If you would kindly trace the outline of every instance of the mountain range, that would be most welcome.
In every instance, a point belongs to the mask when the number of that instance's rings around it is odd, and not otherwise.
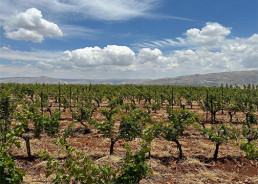
[[[18,77],[4,78],[0,78],[0,83],[22,83],[27,84],[31,83],[50,84],[90,84],[115,84],[113,85],[122,84],[133,84],[156,85],[180,85],[203,86],[218,86],[222,84],[234,85],[238,85],[251,84],[258,85],[258,70],[251,70],[249,71],[239,71],[229,72],[213,73],[200,75],[198,74],[195,75],[181,76],[173,78],[149,79],[102,79],[104,80],[98,79],[60,79],[43,76],[39,77]]]

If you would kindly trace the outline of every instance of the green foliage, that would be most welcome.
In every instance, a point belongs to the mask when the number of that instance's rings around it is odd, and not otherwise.
[[[242,124],[242,137],[239,138],[242,140],[238,145],[239,145],[241,150],[245,151],[247,158],[251,159],[252,158],[258,158],[258,141],[257,143],[258,137],[258,128],[253,126],[257,124],[257,120],[252,112],[249,117],[249,121]]]
[[[210,129],[206,128],[203,128],[199,127],[197,128],[203,132],[203,135],[208,135],[209,140],[216,143],[216,147],[213,158],[216,160],[218,155],[219,147],[222,143],[226,142],[231,139],[235,139],[236,137],[236,132],[234,127],[231,123],[231,130],[227,125],[223,124],[221,124],[216,126],[213,125],[212,124]]]
[[[8,119],[10,115],[11,117],[17,105],[13,100],[11,100],[9,95],[4,93],[2,94],[0,94],[0,119]]]
[[[86,158],[83,153],[75,151],[75,148],[70,147],[66,150],[70,156],[66,158],[64,162],[59,162],[53,157],[49,157],[48,153],[46,152],[43,154],[42,159],[46,159],[48,160],[46,168],[47,171],[46,176],[47,178],[52,175],[55,176],[51,183],[61,183],[68,184],[72,183],[75,184],[79,183],[92,184],[108,184],[112,181],[115,176],[115,172],[109,167],[105,166],[99,166],[92,163],[90,159]],[[65,138],[62,138],[55,142],[59,143],[62,147],[67,146],[67,141],[66,143]]]
[[[49,135],[47,136],[52,136],[57,135],[60,131],[60,121],[59,123],[60,115],[60,111],[56,110],[54,110],[51,118],[47,116],[45,116],[44,120],[43,125],[45,132]]]
[[[96,127],[98,129],[105,135],[103,136],[111,139],[110,152],[110,154],[113,154],[113,147],[116,142],[120,139],[123,139],[127,141],[131,141],[137,137],[141,137],[142,135],[143,128],[145,127],[147,121],[150,121],[150,118],[146,111],[138,110],[131,111],[129,115],[123,115],[120,123],[119,130],[118,132],[115,132],[115,121],[112,119],[113,115],[118,111],[115,109],[110,110],[108,109],[104,109],[99,111],[106,116],[106,121],[103,122],[99,122],[93,119],[90,123]]]
[[[72,115],[73,119],[78,120],[76,121],[80,122],[84,120],[90,120],[92,117],[93,113],[96,109],[97,107],[93,105],[92,105],[88,107],[84,107],[80,105],[78,107],[79,111],[72,111]]]
[[[96,93],[94,93],[94,95],[93,100],[97,103],[98,107],[100,107],[100,103],[102,102],[104,96],[103,91],[96,91]]]
[[[174,141],[177,145],[178,150],[179,148],[179,159],[181,159],[183,158],[183,154],[180,142],[178,141],[178,137],[182,136],[186,127],[192,124],[196,121],[199,121],[199,117],[193,113],[192,113],[187,110],[180,109],[174,110],[170,107],[167,107],[168,118],[170,121],[170,123],[169,124],[164,126],[163,130],[162,135],[165,139],[169,141]]]
[[[23,171],[15,166],[16,165],[9,150],[14,146],[15,146],[20,149],[20,143],[18,139],[18,137],[23,131],[22,125],[17,123],[14,127],[11,127],[11,123],[10,119],[6,119],[8,120],[1,120],[0,123],[0,179],[1,183],[6,184],[13,183],[17,184],[22,182],[25,174],[24,171]]]
[[[83,125],[85,129],[84,130],[84,134],[86,134],[90,132],[90,130],[87,125],[82,121],[86,120],[89,124],[92,119],[93,113],[96,109],[97,107],[94,105],[88,104],[88,106],[87,107],[79,106],[79,111],[74,111],[70,112],[72,113],[73,120],[74,119],[81,123],[81,125]]]
[[[252,124],[250,123],[247,125],[243,124],[242,127],[242,134],[245,139],[249,140],[250,143],[252,140],[257,140],[258,138],[258,128],[254,128]]]
[[[224,102],[222,96],[221,88],[212,87],[212,88],[207,89],[207,91],[205,95],[203,95],[202,100],[200,98],[199,101],[198,100],[200,107],[204,110],[202,111],[206,111],[210,112],[211,116],[211,121],[213,124],[216,120],[216,113],[220,110],[225,109],[225,104],[222,102]]]
[[[52,175],[55,177],[52,179],[52,183],[63,183],[68,184],[72,183],[74,184],[78,183],[93,184],[136,184],[140,182],[149,172],[148,166],[145,162],[145,154],[150,150],[147,146],[143,144],[140,151],[139,151],[134,154],[131,153],[131,150],[128,145],[125,146],[127,151],[120,168],[115,171],[110,167],[106,165],[104,166],[99,166],[95,164],[89,159],[85,157],[83,153],[75,151],[75,149],[70,147],[67,151],[70,156],[66,158],[64,162],[57,161],[54,157],[50,157],[48,153],[46,152],[43,153],[41,159],[43,160],[47,159],[46,174],[47,178]],[[61,140],[66,140],[63,138],[58,138],[55,144],[59,144],[62,147],[66,146],[66,142]]]
[[[142,136],[143,142],[147,145],[149,145],[150,146],[152,141],[156,138],[158,138],[163,132],[164,122],[162,121],[158,123],[153,123],[149,124],[149,125],[146,129],[145,128],[143,133]],[[149,150],[149,152],[149,158],[151,155]]]
[[[209,136],[209,139],[213,142],[218,143],[216,144],[220,144],[229,140],[232,136],[232,135],[230,131],[226,125],[225,124],[222,124],[220,125],[215,126],[213,125],[212,124],[211,129],[206,128],[202,130],[204,134]]]
[[[145,161],[146,157],[146,153],[151,150],[145,145],[142,145],[142,146],[141,150],[137,152],[133,155],[131,152],[131,148],[127,145],[125,145],[125,147],[127,150],[126,154],[124,158],[124,162],[122,166],[121,171],[118,171],[119,175],[117,177],[115,181],[116,184],[136,184],[140,182],[140,180],[144,178],[149,172],[148,166]]]
[[[144,141],[148,144],[151,144],[152,140],[158,137],[162,134],[164,127],[164,122],[162,121],[158,123],[156,123],[150,124],[148,128],[145,129],[142,137]]]
[[[160,110],[161,106],[161,103],[162,102],[158,101],[152,104],[152,109],[156,114],[157,110]]]
[[[40,102],[43,106],[44,107],[46,107],[48,104],[48,95],[49,94],[45,93],[42,92],[40,96],[41,99]]]
[[[192,101],[198,101],[202,109],[211,114],[211,118],[214,123],[216,114],[220,110],[229,113],[231,117],[236,113],[242,112],[246,117],[241,129],[236,129],[233,125],[222,124],[205,128],[198,127],[211,141],[216,143],[216,150],[218,151],[219,145],[231,139],[236,139],[241,150],[245,151],[247,158],[257,158],[257,139],[258,135],[256,114],[258,109],[257,86],[245,85],[243,89],[237,86],[203,87],[177,86],[166,86],[120,85],[62,85],[62,90],[61,101],[63,105],[64,109],[70,107],[74,120],[81,122],[86,127],[86,122],[93,125],[103,133],[104,137],[110,138],[112,147],[119,140],[131,141],[137,137],[141,137],[145,145],[150,145],[153,139],[162,135],[167,140],[176,142],[179,150],[181,146],[178,140],[184,133],[185,129],[195,121],[199,121],[199,117],[187,111],[179,109],[173,105],[181,105],[183,97],[188,105],[192,105]],[[84,159],[81,153],[75,151],[75,149],[69,146],[66,140],[70,134],[72,129],[72,125],[60,133],[60,111],[53,110],[53,116],[42,115],[39,109],[41,107],[47,107],[48,103],[56,98],[56,103],[59,102],[59,89],[61,85],[35,84],[1,84],[0,90],[0,183],[20,183],[24,174],[21,170],[17,169],[9,151],[14,146],[19,147],[18,137],[27,132],[33,131],[35,138],[40,138],[43,132],[51,136],[58,136],[56,143],[62,144],[65,148],[68,156],[63,162],[58,161],[53,157],[52,164],[49,169],[54,176],[59,176],[52,182],[83,183],[138,183],[146,174],[145,153],[148,151],[141,151],[134,154],[128,149],[124,161],[119,170],[115,172],[108,167],[100,167],[95,165],[88,159]],[[155,112],[161,108],[163,104],[168,102],[168,104],[178,110],[167,108],[169,123],[160,122],[156,124],[152,122],[149,115],[151,111]],[[94,101],[96,105],[100,106],[103,100],[108,100],[109,107],[100,111],[106,119],[102,122],[98,122],[91,117],[97,107],[93,105]],[[145,100],[144,108],[148,110],[148,112],[136,110],[136,99],[140,103]],[[121,117],[121,122],[116,122],[114,117],[119,113]],[[121,114],[120,108],[126,109],[126,114]],[[26,108],[20,111],[21,105]],[[75,104],[77,100],[78,111]],[[74,104],[74,108],[71,108],[71,104]],[[33,126],[29,126],[30,122]],[[19,123],[15,122],[17,119]]]
[[[0,180],[2,184],[7,184],[12,183],[17,184],[22,183],[25,172],[15,166],[16,165],[14,160],[12,158],[9,152],[8,154],[6,149],[0,152]]]
[[[192,124],[197,121],[199,121],[199,116],[196,115],[187,110],[179,109],[172,109],[171,107],[167,107],[168,118],[170,121],[170,123],[168,125],[164,126],[164,135],[163,135],[165,139],[170,140],[176,139],[177,137],[182,136],[184,131],[186,127]]]
[[[95,120],[90,121],[90,124],[95,125],[95,127],[101,131],[104,135],[104,137],[110,138],[111,140],[110,151],[110,155],[114,154],[113,153],[113,148],[115,144],[119,139],[119,138],[118,134],[117,136],[114,129],[115,121],[113,120],[113,116],[119,111],[116,109],[101,109],[100,112],[106,117],[106,121],[103,122],[99,122]]]
[[[150,104],[149,103],[145,103],[144,106],[145,109],[146,107],[148,114],[150,114],[152,109]]]
[[[107,121],[110,121],[113,117],[118,111],[118,109],[110,109],[112,110],[106,109],[100,109],[101,114],[102,114],[106,117]]]
[[[103,123],[101,123],[97,121],[91,121],[91,124],[95,125],[97,129],[99,129],[104,135],[104,137],[110,138],[114,138],[114,134],[115,134],[113,127],[114,128],[115,121],[111,120],[108,120]]]
[[[256,142],[254,141],[255,142],[250,142],[246,139],[244,140],[240,143],[240,149],[244,151],[246,153],[246,157],[249,159],[254,158],[258,158],[258,144],[256,140]]]
[[[64,96],[61,100],[64,108],[65,109],[69,108],[70,106],[68,99],[65,97]]]
[[[194,100],[198,100],[196,99],[198,98],[196,93],[193,93],[192,89],[191,88],[189,92],[188,90],[184,96],[185,97],[187,102],[186,102],[189,106],[190,104],[192,109],[192,103]]]
[[[125,97],[121,96],[117,96],[119,97],[113,97],[115,98],[111,100],[111,98],[108,103],[110,108],[113,109],[120,105],[121,107],[123,104],[123,98]]]
[[[122,108],[126,110],[126,112],[131,111],[136,109],[136,105],[133,103],[124,103],[122,107]]]
[[[49,136],[54,136],[58,134],[60,130],[60,123],[59,121],[60,117],[60,113],[58,110],[54,110],[53,113],[52,117],[50,117],[47,115],[45,115],[41,114],[41,113],[36,106],[32,105],[28,108],[30,109],[25,108],[24,107],[23,112],[18,112],[16,116],[19,121],[22,122],[23,126],[25,130],[28,128],[28,122],[31,121],[33,122],[34,127],[33,132],[34,130],[34,137],[36,138],[40,138],[41,132],[42,134],[44,130]]]
[[[146,122],[150,122],[150,118],[149,114],[145,111],[139,110],[133,110],[135,111],[131,111],[129,116],[126,115],[122,117],[122,119],[120,123],[119,132],[119,137],[125,139],[126,141],[130,141],[136,138],[137,137],[141,137],[143,128],[146,126]]]

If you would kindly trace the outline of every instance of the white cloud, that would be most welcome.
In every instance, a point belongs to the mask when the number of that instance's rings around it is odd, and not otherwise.
[[[0,64],[0,78],[9,77],[22,77],[27,76],[25,77],[37,76],[43,73],[38,69],[28,64],[29,65],[20,66],[6,65]]]
[[[139,51],[138,58],[137,58],[139,63],[147,63],[145,62],[159,63],[162,58],[162,53],[159,49],[155,49],[151,50],[150,48],[144,48]]]
[[[47,61],[56,57],[60,57],[62,53],[57,51],[45,51],[39,50],[27,51],[23,51],[13,50],[7,47],[0,47],[0,59],[3,59],[17,61],[36,61],[34,62],[43,61]]]
[[[197,45],[206,46],[214,46],[217,44],[222,42],[225,38],[225,37],[231,33],[230,28],[223,27],[223,26],[218,23],[214,22],[215,23],[209,22],[207,22],[205,27],[204,27],[200,30],[196,28],[191,29],[187,30],[188,31],[184,34],[188,37],[186,39],[188,43]]]
[[[237,62],[246,68],[251,69],[258,69],[258,52],[257,54],[258,46],[258,34],[254,34],[249,38],[246,39],[242,38],[237,38],[233,40],[228,40],[227,43],[222,46],[221,51],[230,57],[236,62]]]
[[[139,51],[139,52],[136,60],[137,64],[144,64],[149,62],[154,64],[154,67],[162,66],[162,65],[164,66],[169,63],[170,65],[170,69],[171,69],[173,65],[173,68],[177,66],[176,62],[175,61],[171,56],[164,56],[161,50],[160,50],[156,48],[152,50],[149,48],[144,48]]]
[[[186,37],[177,37],[175,40],[171,39],[166,39],[144,43],[134,44],[133,46],[137,48],[147,47],[154,48],[162,48],[166,47],[167,51],[171,47],[177,47],[177,50],[171,52],[170,56],[161,56],[161,54],[155,58],[163,57],[165,61],[167,69],[176,69],[176,70],[186,74],[217,72],[239,70],[258,69],[258,34],[255,34],[248,38],[226,38],[231,32],[231,28],[225,27],[218,23],[214,23],[208,22],[204,27],[200,29],[195,28],[187,30],[183,35]],[[148,53],[147,56],[151,57],[152,53]]]
[[[61,0],[19,0],[19,3],[12,1],[4,0],[0,2],[0,7],[5,7],[7,8],[0,12],[0,22],[4,19],[6,15],[10,15],[10,13],[15,13],[17,10],[18,12],[33,7],[43,10],[53,17],[58,15],[59,17],[66,16],[66,18],[69,12],[69,18],[78,19],[78,18],[83,19],[88,18],[101,20],[112,21],[129,20],[138,17],[169,19],[176,19],[186,21],[192,20],[183,17],[152,14],[152,10],[159,8],[164,0],[109,0],[96,0],[92,1],[88,0],[79,0],[75,1]]]
[[[5,34],[8,38],[18,40],[23,40],[37,42],[42,42],[44,39],[44,37],[59,37],[64,35],[57,25],[42,18],[42,16],[41,11],[35,8],[31,8],[23,12],[19,13],[7,19],[4,26]]]
[[[229,57],[225,56],[225,54],[218,52],[211,52],[206,49],[200,49],[195,51],[191,50],[180,50],[176,51],[174,55],[172,57],[178,64],[180,68],[183,68],[187,70],[194,70],[198,71],[199,70],[212,71],[216,71],[225,69],[227,70],[231,69],[231,62]]]
[[[10,32],[6,32],[5,34],[7,38],[17,40],[21,40],[37,42],[42,42],[44,37],[40,34],[34,31],[27,30],[22,28],[20,28],[16,31]]]
[[[88,39],[93,39],[97,37],[94,37],[102,32],[96,29],[92,29],[80,26],[70,25],[63,25],[61,26],[60,26],[62,30],[65,37],[69,37],[69,38],[73,37],[77,37],[83,39],[87,38]]]
[[[248,38],[227,38],[227,28],[216,29],[221,26],[216,25],[209,28],[201,29],[197,38],[201,37],[205,40],[205,35],[212,35],[217,38],[211,41],[209,37],[207,42],[193,41],[195,43],[187,47],[177,48],[177,50],[170,50],[170,53],[166,54],[159,49],[143,48],[136,52],[127,46],[109,45],[103,48],[97,47],[87,47],[79,49],[67,51],[60,53],[47,53],[42,51],[28,52],[17,51],[4,47],[0,48],[0,58],[16,61],[38,61],[34,66],[30,66],[30,70],[34,67],[36,71],[51,73],[65,77],[68,72],[72,79],[78,76],[81,78],[92,78],[93,75],[99,78],[138,78],[145,77],[149,78],[166,77],[170,77],[178,75],[202,74],[207,73],[239,70],[258,69],[258,34],[254,34]],[[165,41],[175,45],[189,42],[191,36],[184,38],[177,38],[176,42],[168,40],[156,42],[163,45]],[[0,73],[5,71],[0,71]]]
[[[213,48],[220,47],[223,42],[225,41],[227,35],[228,36],[231,32],[231,28],[225,27],[220,24],[216,22],[207,22],[205,26],[201,29],[193,28],[188,30],[183,34],[185,37],[178,37],[174,40],[172,39],[166,39],[162,40],[152,41],[145,43],[137,43],[132,45],[137,48],[145,47],[149,47],[153,48],[158,47],[158,48],[163,47],[206,47]]]
[[[150,76],[162,74],[171,76],[171,72],[180,72],[184,74],[206,73],[215,72],[239,70],[252,69],[258,69],[257,62],[258,56],[257,52],[258,48],[258,43],[257,39],[258,37],[255,33],[252,37],[248,38],[224,39],[223,43],[215,51],[209,47],[206,48],[202,46],[197,47],[172,51],[168,54],[164,55],[160,49],[141,48],[137,54],[128,47],[124,46],[109,45],[102,49],[98,47],[88,47],[71,51],[65,51],[62,57],[58,59],[47,61],[42,61],[37,64],[39,68],[54,69],[58,68],[66,70],[71,69],[78,71],[88,71],[103,72],[103,75],[108,76],[115,72],[119,75],[121,75],[125,72],[133,73],[138,76],[137,72],[141,74]],[[208,31],[210,35],[212,33]],[[217,40],[221,40],[219,37]]]
[[[45,15],[47,15],[51,14],[54,19],[55,16],[59,16],[60,13],[64,13],[74,8],[76,11],[76,7],[74,7],[66,3],[59,2],[61,1],[59,0],[20,0],[17,2],[18,1],[5,0],[1,0],[0,3],[0,7],[4,7],[5,8],[1,8],[0,15],[0,25],[3,25],[7,18],[18,12],[23,12],[24,10],[32,8],[33,7],[42,10],[48,14]]]
[[[42,62],[39,62],[39,66],[43,67],[47,64],[48,68],[52,65],[54,65],[62,68],[79,68],[94,67],[106,65],[128,66],[132,64],[134,62],[135,58],[135,53],[128,47],[124,46],[108,45],[108,46],[102,49],[98,47],[86,47],[82,49],[78,49],[71,51],[66,51],[64,52],[62,57],[58,59],[54,60],[51,60],[46,63]]]
[[[86,47],[81,49],[77,49],[72,51],[65,51],[62,57],[55,59],[46,61],[42,61],[38,62],[37,66],[42,69],[57,69],[55,68],[78,70],[102,70],[106,72],[113,71],[121,71],[119,72],[128,71],[143,71],[148,69],[150,72],[154,67],[157,71],[162,68],[166,68],[166,65],[169,64],[171,69],[176,67],[177,63],[172,57],[168,57],[164,56],[162,52],[158,49],[154,49],[144,48],[140,50],[138,54],[137,54],[128,47],[125,46],[109,45],[102,49],[98,47]]]
[[[85,12],[84,14],[87,16],[95,18],[102,20],[124,20],[131,19],[131,18],[144,16],[149,10],[154,9],[156,5],[161,1],[157,0],[144,0],[140,1],[132,0],[102,0],[88,1],[81,0],[77,1],[77,3],[78,7],[80,5],[82,10],[83,8]]]

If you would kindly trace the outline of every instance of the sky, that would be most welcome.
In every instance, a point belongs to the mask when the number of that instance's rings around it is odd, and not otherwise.
[[[11,77],[30,77],[47,76],[57,78],[84,79],[126,79],[163,78],[187,75],[235,71],[258,70],[258,0],[252,0],[126,0],[13,0],[0,0],[0,78]]]

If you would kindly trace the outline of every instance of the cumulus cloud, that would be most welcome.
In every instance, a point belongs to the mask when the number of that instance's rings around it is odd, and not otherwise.
[[[41,11],[35,8],[31,8],[23,12],[19,13],[9,18],[5,23],[4,28],[6,37],[11,39],[18,40],[23,40],[37,42],[42,42],[44,39],[44,37],[58,37],[63,36],[63,34],[60,28],[55,23],[47,21],[48,20],[43,19]]]
[[[224,53],[216,52],[211,52],[206,49],[199,49],[195,51],[189,49],[187,50],[177,50],[173,56],[173,60],[177,61],[178,65],[187,70],[196,69],[194,70],[199,70],[214,71],[224,69],[230,69],[231,67],[231,62],[229,58]]]
[[[188,30],[184,33],[184,37],[178,37],[175,39],[167,39],[132,45],[139,49],[144,48],[143,56],[147,55],[148,57],[152,57],[152,53],[146,53],[146,51],[150,51],[152,49],[145,49],[145,47],[155,48],[154,50],[158,48],[166,48],[177,47],[177,50],[172,50],[170,54],[166,57],[159,54],[154,56],[152,60],[156,62],[161,58],[165,61],[167,69],[175,69],[182,72],[190,74],[191,73],[202,73],[226,71],[254,69],[258,69],[258,34],[254,34],[248,38],[230,38],[226,37],[231,34],[231,28],[227,27],[215,22],[208,22],[201,29],[193,28]]]
[[[61,57],[56,59],[45,61],[41,61],[37,63],[37,67],[44,69],[54,69],[58,68],[62,69],[81,70],[85,71],[90,70],[101,70],[106,72],[115,71],[123,72],[126,71],[143,71],[147,70],[150,71],[154,69],[157,71],[162,71],[172,69],[177,66],[177,61],[171,56],[164,56],[162,52],[158,49],[153,49],[145,48],[141,49],[138,53],[136,53],[126,46],[109,45],[103,48],[96,47],[87,47],[70,51],[65,51]]]
[[[108,46],[102,49],[98,47],[86,47],[81,49],[77,49],[72,51],[66,51],[64,52],[62,57],[58,59],[49,61],[47,63],[41,62],[38,65],[43,66],[47,65],[49,69],[50,65],[58,65],[59,67],[76,68],[82,68],[107,65],[128,66],[132,64],[135,60],[135,54],[129,47],[123,46],[112,45],[108,45]]]
[[[196,28],[190,29],[185,33],[187,42],[193,44],[205,46],[213,46],[217,44],[217,43],[221,43],[225,38],[225,37],[231,33],[230,28],[225,27],[215,22],[208,22],[205,27],[204,27],[200,30]]]
[[[136,47],[138,48],[145,47],[153,47],[151,48],[159,47],[157,48],[164,47],[194,47],[213,47],[211,48],[219,47],[225,40],[227,35],[228,36],[231,32],[231,28],[225,27],[220,24],[216,22],[207,22],[205,26],[202,29],[192,28],[188,30],[183,34],[186,37],[177,37],[175,40],[171,39],[167,39],[155,41],[151,41],[146,43],[137,43],[132,45]]]
[[[214,72],[247,69],[257,68],[257,64],[256,60],[258,56],[256,52],[257,48],[256,39],[251,38],[246,39],[239,39],[238,44],[230,44],[224,45],[224,48],[220,51],[212,51],[207,48],[187,49],[176,50],[167,55],[164,55],[161,50],[157,49],[143,48],[136,53],[129,48],[125,46],[109,45],[103,48],[95,47],[88,47],[71,51],[65,51],[62,57],[52,60],[38,62],[37,66],[42,69],[56,69],[58,68],[66,70],[89,71],[101,71],[107,73],[111,73],[115,71],[122,75],[122,72],[135,72],[146,73],[150,76],[156,73],[161,72],[169,74],[170,71],[174,71],[177,70],[188,74]]]
[[[257,69],[258,67],[258,52],[257,54],[258,46],[258,34],[254,34],[249,38],[246,39],[242,38],[238,38],[233,40],[229,40],[227,43],[222,46],[221,51],[222,52],[229,56],[233,60],[236,62],[237,62],[246,68],[251,69]]]
[[[90,77],[95,76],[99,78],[125,77],[136,78],[146,77],[150,78],[165,77],[170,77],[178,75],[187,75],[191,74],[230,71],[239,70],[258,69],[258,34],[254,34],[247,38],[226,38],[231,29],[215,24],[207,23],[205,27],[199,30],[195,40],[188,30],[189,35],[184,38],[176,38],[178,39],[170,44],[180,44],[191,41],[195,43],[187,47],[178,48],[165,53],[158,48],[142,48],[137,51],[133,51],[130,47],[114,45],[109,45],[103,48],[97,47],[87,47],[74,50],[68,50],[54,57],[46,53],[50,57],[43,57],[44,53],[40,52],[40,57],[32,54],[33,52],[12,51],[11,49],[4,47],[0,48],[0,58],[15,60],[19,58],[25,61],[33,61],[39,57],[38,61],[35,65],[36,71],[42,71],[56,73],[63,73],[64,77],[67,73],[74,74],[74,78],[81,76]],[[207,35],[216,37],[211,40]],[[159,44],[165,43],[160,41]]]
[[[225,38],[226,34],[225,33],[223,38],[222,34],[215,34],[216,31],[206,31],[210,34],[218,35],[217,42],[223,41],[215,52],[211,47],[205,47],[201,46],[197,47],[175,50],[166,55],[159,49],[143,48],[136,52],[132,51],[129,47],[124,46],[110,45],[102,49],[98,47],[88,47],[71,51],[64,52],[62,57],[58,59],[45,62],[45,61],[38,62],[38,66],[44,68],[53,69],[57,67],[64,69],[74,69],[78,71],[90,71],[88,70],[110,73],[115,72],[118,74],[123,74],[120,72],[130,72],[136,74],[137,72],[141,74],[150,76],[154,75],[166,75],[171,75],[171,72],[180,72],[184,74],[207,73],[212,72],[231,71],[235,70],[258,69],[257,61],[258,57],[257,51],[258,49],[258,35],[255,34],[248,38],[241,38],[229,39]],[[199,34],[203,35],[205,33],[202,32]]]
[[[148,62],[159,63],[162,59],[162,53],[159,49],[155,49],[151,50],[150,48],[144,48],[139,51],[138,58],[137,58],[139,63],[144,63]]]
[[[161,50],[160,50],[156,48],[152,50],[153,49],[148,48],[144,48],[139,51],[139,52],[136,60],[137,64],[145,64],[149,62],[149,63],[153,63],[155,69],[160,68],[162,68],[162,66],[166,66],[166,64],[169,64],[169,67],[166,69],[171,69],[176,67],[177,65],[177,63],[174,59],[173,61],[173,57],[169,56],[164,56],[164,55]]]

